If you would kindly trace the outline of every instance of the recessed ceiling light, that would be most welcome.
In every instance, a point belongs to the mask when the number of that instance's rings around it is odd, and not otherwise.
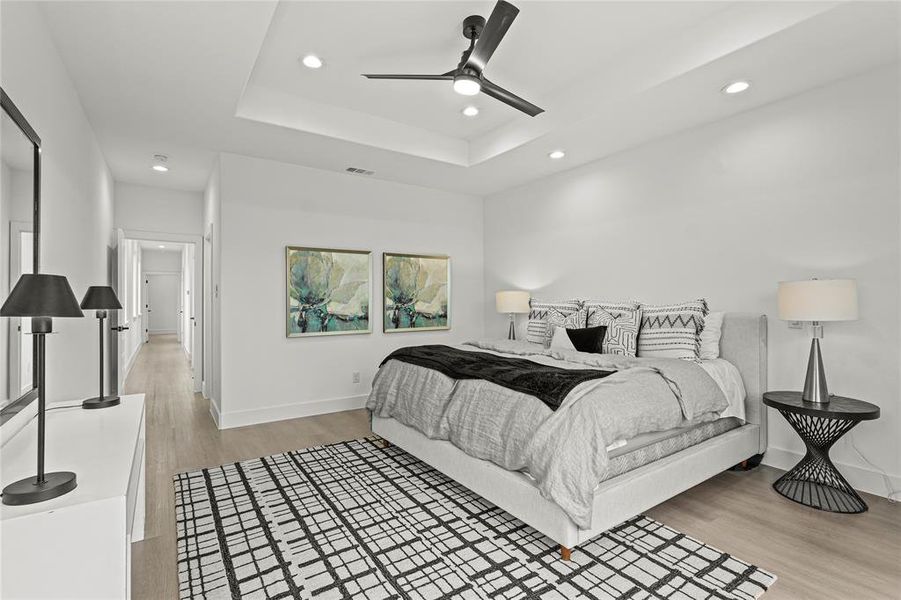
[[[566,153],[562,150],[556,150],[554,151],[553,151],[548,154],[549,158],[554,159],[560,159],[564,157]]]
[[[318,56],[311,54],[302,57],[302,63],[307,67],[313,69],[318,69],[322,67],[323,63],[321,59]]]
[[[750,84],[748,81],[740,80],[728,84],[722,88],[722,92],[726,94],[736,94],[744,92],[750,88]]]
[[[168,157],[165,155],[160,154],[156,154],[153,158],[152,167],[153,170],[159,172],[167,172],[169,169],[167,165]]]
[[[476,76],[464,73],[454,77],[453,90],[461,95],[472,96],[477,95],[481,89],[481,84],[479,80]]]
[[[165,245],[158,245],[158,248],[163,249],[165,248]]]
[[[467,106],[462,110],[462,114],[468,117],[472,117],[479,114],[479,109],[474,106]]]

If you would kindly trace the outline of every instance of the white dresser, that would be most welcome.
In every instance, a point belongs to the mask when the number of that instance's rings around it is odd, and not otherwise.
[[[99,410],[68,408],[48,411],[46,425],[46,471],[74,471],[77,477],[77,488],[70,493],[46,502],[23,506],[0,506],[0,599],[13,600],[24,598],[61,599],[120,599],[130,597],[130,543],[144,538],[144,394],[122,396],[121,405]],[[34,419],[4,444],[0,452],[0,481],[3,485],[35,474],[36,424]]]

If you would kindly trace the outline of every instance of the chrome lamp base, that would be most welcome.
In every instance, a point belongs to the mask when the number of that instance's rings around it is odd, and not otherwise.
[[[508,333],[508,340],[516,340],[515,325],[515,317],[513,313],[510,313],[509,316],[510,319]]]
[[[822,325],[814,322],[814,336],[812,340],[806,376],[802,394],[802,400],[808,402],[828,404],[830,400],[820,348],[819,340],[822,336]]]

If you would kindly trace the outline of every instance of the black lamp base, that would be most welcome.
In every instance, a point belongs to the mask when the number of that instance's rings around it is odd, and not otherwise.
[[[45,479],[43,483],[38,483],[36,475],[31,477],[14,482],[3,488],[2,495],[2,504],[7,505],[25,505],[37,503],[61,496],[75,489],[77,485],[76,480],[76,474],[72,472],[52,472],[45,474]]]
[[[120,396],[105,396],[103,397],[94,397],[83,401],[82,408],[85,409],[96,409],[114,406],[120,404]]]

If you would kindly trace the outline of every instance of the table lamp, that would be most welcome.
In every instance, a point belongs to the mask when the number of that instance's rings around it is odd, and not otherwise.
[[[120,404],[120,399],[118,395],[103,396],[104,384],[104,340],[105,336],[104,321],[107,316],[107,310],[118,310],[122,307],[113,289],[108,286],[90,286],[87,291],[80,305],[82,309],[94,309],[99,325],[99,392],[98,396],[83,401],[82,405],[83,409],[95,409],[113,406]]]
[[[46,395],[45,374],[46,370],[45,353],[45,339],[47,334],[52,333],[52,317],[84,317],[82,312],[65,276],[42,274],[23,274],[0,309],[0,317],[31,317],[31,330],[35,338],[37,353],[38,426],[37,437],[37,475],[9,484],[3,488],[2,501],[4,505],[23,505],[41,502],[66,494],[76,488],[76,473],[64,471],[44,473]]]
[[[778,307],[780,319],[788,321],[801,321],[812,322],[813,335],[805,381],[801,400],[818,403],[828,403],[830,399],[821,354],[819,341],[823,336],[822,323],[828,321],[845,321],[858,319],[858,305],[856,281],[848,279],[836,279],[826,280],[813,279],[802,281],[779,282],[778,287]]]
[[[530,292],[514,290],[496,292],[496,312],[509,314],[510,320],[508,334],[508,339],[515,340],[515,314],[524,314],[529,313]]]

